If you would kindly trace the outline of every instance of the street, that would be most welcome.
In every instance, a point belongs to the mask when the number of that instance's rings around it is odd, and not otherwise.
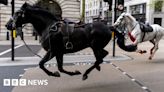
[[[9,62],[6,62],[5,66],[3,61],[5,61],[5,59],[10,60],[11,56],[10,58],[11,54],[11,49],[10,51],[11,46],[7,44],[8,45],[4,45],[4,44],[0,46],[0,62],[1,60],[0,71],[1,69],[0,73],[1,77],[0,75],[0,90],[2,90],[4,92],[11,92],[13,88],[12,86],[8,87],[4,87],[3,84],[4,83],[3,80],[6,79],[17,79],[21,78],[21,76],[25,71],[27,68],[36,67],[36,65],[21,65],[21,66],[16,64],[12,65],[9,65]],[[15,57],[30,57],[35,56],[24,46],[26,45],[15,45],[16,48],[17,46],[19,47],[15,49]],[[29,47],[36,53],[41,49],[40,45],[30,45]],[[10,61],[10,63],[14,63],[18,62],[17,58],[15,61]]]
[[[148,60],[149,53],[149,49],[153,46],[148,42],[143,43],[139,45],[139,48],[144,50],[144,49],[148,51],[148,53],[142,55],[134,52],[132,53],[126,52],[122,50],[117,47],[116,50],[116,57],[112,57],[112,47],[110,42],[106,48],[110,53],[104,60],[105,61],[101,66],[101,71],[99,72],[95,70],[89,74],[87,81],[82,81],[82,75],[76,76],[70,76],[61,73],[61,77],[59,78],[51,77],[45,74],[38,66],[40,59],[34,55],[27,53],[30,53],[24,46],[18,47],[22,49],[15,49],[20,50],[16,58],[16,61],[10,61],[10,57],[3,57],[2,58],[3,54],[0,59],[1,63],[0,67],[1,71],[0,73],[1,77],[0,79],[2,84],[3,79],[9,78],[10,79],[16,78],[25,79],[47,79],[49,84],[43,87],[38,85],[32,86],[28,85],[24,87],[20,86],[12,87],[5,87],[1,85],[2,90],[6,92],[34,92],[32,91],[39,92],[51,92],[52,90],[56,92],[121,92],[163,92],[164,85],[164,81],[163,74],[164,76],[164,71],[163,52],[162,47],[164,47],[164,41],[162,38],[159,45],[159,49],[152,60]],[[83,73],[93,64],[95,60],[91,49],[87,48],[87,49],[80,51],[80,52],[68,54],[64,56],[64,69],[73,71],[75,70],[79,70]],[[46,63],[45,67],[52,71],[57,71],[55,58]],[[40,48],[39,50],[35,50],[35,52],[42,56],[46,53],[39,45],[32,45],[29,46],[33,49]],[[8,49],[9,46],[4,46],[2,52]]]
[[[1,69],[0,74],[0,88],[1,92],[12,92],[13,87],[12,86],[8,87],[4,87],[3,84],[4,83],[3,80],[6,79],[20,79],[21,78],[21,74],[23,74],[27,68],[36,67],[36,65],[23,65],[21,66],[0,66],[0,71]]]

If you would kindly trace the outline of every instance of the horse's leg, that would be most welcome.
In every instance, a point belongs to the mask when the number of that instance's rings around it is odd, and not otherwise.
[[[155,43],[154,39],[149,41],[154,45],[150,50],[150,56],[152,54],[155,47]]]
[[[138,49],[137,48],[136,53],[138,53],[143,54],[148,52],[146,50],[142,50]],[[138,45],[139,42],[136,40],[135,41],[133,44],[134,46]]]
[[[45,63],[54,57],[54,54],[50,51],[49,50],[41,61],[40,60],[39,66],[44,72],[50,76],[60,77],[59,71],[58,73],[57,71],[53,73],[46,69],[44,66]]]
[[[158,49],[158,43],[155,43],[154,50],[153,52],[152,50],[152,53],[149,58],[149,60],[153,60],[152,59],[155,53]]]
[[[103,49],[101,50],[93,50],[94,52],[95,58],[96,56],[96,61],[93,66],[92,66],[88,69],[86,71],[83,76],[83,80],[86,80],[88,78],[88,74],[95,68],[100,71],[101,69],[99,65],[103,62],[103,58],[109,53],[105,50]]]
[[[161,35],[157,36],[158,37],[154,40],[156,40],[155,43],[154,47],[154,51],[152,51],[152,53],[149,58],[149,60],[151,60],[158,49],[158,45],[160,40],[162,37],[162,35]]]
[[[65,73],[72,76],[75,75],[77,75],[82,74],[80,72],[76,70],[75,72],[70,72],[63,69],[63,54],[59,54],[55,56],[57,57],[56,58],[58,66],[58,70],[63,73]]]
[[[103,50],[101,50],[100,52],[97,53],[101,53],[98,56],[96,56],[96,52],[95,55],[97,59],[96,60],[98,60],[99,58],[97,58],[97,57],[99,57],[103,59],[106,56],[108,55],[108,52],[106,50],[103,49]],[[101,70],[101,67],[99,65],[98,66],[96,66],[96,68],[99,71]],[[98,61],[101,64],[103,61],[100,60],[100,61]],[[96,61],[97,62],[97,61]]]

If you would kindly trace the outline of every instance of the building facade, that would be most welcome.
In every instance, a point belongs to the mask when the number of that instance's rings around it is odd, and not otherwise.
[[[80,0],[56,0],[60,5],[62,9],[62,16],[63,18],[67,18],[73,21],[78,21],[79,20],[81,16],[80,15]]]
[[[125,0],[124,6],[125,6],[124,10],[126,10],[124,11],[130,13],[139,21],[144,22],[146,21],[150,23],[151,24],[158,24],[164,27],[164,0]],[[108,12],[108,4],[104,2],[102,1],[104,0],[86,0],[85,3],[85,22],[87,23],[89,23],[93,22],[94,18],[98,17],[102,17],[100,18],[103,19],[108,20],[111,24],[112,20],[112,13],[113,11]]]
[[[91,22],[95,21],[93,20],[98,18],[105,19],[108,17],[108,4],[106,3],[102,0],[85,0],[85,22],[88,23],[93,23]]]
[[[125,11],[132,14],[138,21],[145,22],[149,22],[151,24],[158,24],[164,27],[164,0],[125,0]]]

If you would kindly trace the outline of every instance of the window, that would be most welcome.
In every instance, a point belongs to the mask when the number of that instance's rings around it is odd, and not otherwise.
[[[134,14],[132,15],[137,14],[142,14],[146,13],[146,4],[140,4],[138,5],[130,6],[131,14]]]
[[[124,7],[124,12],[127,12],[127,7]]]
[[[154,18],[154,24],[159,24],[161,27],[162,19],[163,18]]]
[[[102,8],[102,1],[100,1],[100,8]]]
[[[155,12],[161,12],[162,10],[163,1],[156,1],[155,4]]]

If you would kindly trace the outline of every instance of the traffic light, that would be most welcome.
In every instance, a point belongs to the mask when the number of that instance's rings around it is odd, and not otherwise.
[[[0,0],[0,3],[6,5],[8,4],[8,0]]]
[[[109,11],[113,10],[112,9],[112,0],[104,0],[105,3],[106,1],[109,5]]]
[[[124,5],[124,0],[118,0],[118,5]]]
[[[118,10],[123,11],[124,7],[124,0],[118,0],[118,8],[117,6]]]

